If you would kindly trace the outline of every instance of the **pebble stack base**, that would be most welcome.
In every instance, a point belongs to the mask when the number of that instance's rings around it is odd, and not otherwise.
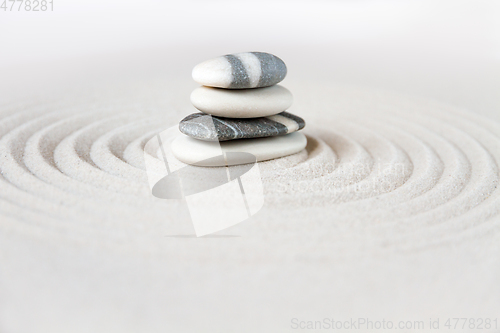
[[[234,140],[219,143],[198,140],[184,135],[180,135],[171,143],[171,150],[174,156],[182,162],[190,165],[201,166],[208,166],[212,167],[217,166],[235,165],[248,163],[248,159],[244,158],[242,160],[232,159],[230,163],[221,163],[220,159],[211,159],[218,156],[222,153],[246,153],[254,155],[257,161],[264,161],[291,155],[299,152],[305,148],[307,144],[307,138],[301,133],[295,132],[290,134],[279,136],[263,138]],[[210,160],[209,164],[205,164],[205,160]]]

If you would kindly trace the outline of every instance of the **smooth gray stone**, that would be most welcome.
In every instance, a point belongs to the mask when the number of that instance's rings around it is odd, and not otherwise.
[[[244,52],[246,53],[231,54],[208,60],[195,66],[192,72],[193,79],[197,82],[205,86],[230,89],[241,89],[267,87],[274,85],[282,81],[288,72],[285,63],[279,58],[269,53],[257,52]]]
[[[300,130],[305,127],[305,121],[301,118],[287,112],[282,112],[273,116],[254,118],[229,118],[217,117],[201,113],[197,113],[189,115],[180,122],[179,127],[181,132],[193,138],[205,141],[227,141],[231,140],[268,137],[287,134]]]

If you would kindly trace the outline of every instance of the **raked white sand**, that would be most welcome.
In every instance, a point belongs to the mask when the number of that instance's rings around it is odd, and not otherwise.
[[[424,320],[427,326],[430,317],[491,317],[500,314],[500,217],[499,163],[500,159],[500,124],[480,116],[444,105],[389,93],[320,83],[286,82],[296,101],[290,111],[306,119],[308,144],[304,151],[288,157],[259,164],[264,185],[265,207],[248,221],[206,238],[195,238],[184,202],[155,199],[151,196],[144,168],[144,144],[157,132],[174,125],[193,110],[189,108],[189,88],[178,93],[179,80],[104,89],[93,95],[87,92],[46,102],[15,101],[0,106],[0,331],[5,332],[175,332],[200,330],[226,332],[282,332],[290,330],[292,319],[305,320],[368,318],[375,320]],[[157,151],[145,152],[155,158]]]

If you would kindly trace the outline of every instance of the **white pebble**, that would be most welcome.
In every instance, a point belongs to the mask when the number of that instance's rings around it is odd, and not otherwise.
[[[292,104],[293,98],[289,90],[279,85],[269,87],[256,89],[234,90],[206,87],[202,86],[194,90],[191,95],[191,101],[194,106],[201,111],[216,116],[234,118],[249,118],[271,116],[287,110]]]
[[[248,159],[244,156],[240,159],[234,158],[225,163],[223,158],[213,159],[226,153],[245,153],[252,154],[259,161],[269,160],[294,154],[299,152],[306,147],[307,141],[306,136],[299,132],[295,132],[286,135],[262,138],[234,140],[230,141],[218,142],[201,141],[184,135],[179,136],[171,143],[171,150],[174,156],[179,160],[187,164],[199,166],[219,166],[244,164],[248,163]]]

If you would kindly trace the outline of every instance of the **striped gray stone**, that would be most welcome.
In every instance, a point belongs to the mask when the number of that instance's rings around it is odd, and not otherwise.
[[[179,127],[181,132],[193,138],[205,141],[226,141],[238,139],[245,139],[267,137],[288,134],[305,128],[305,121],[301,118],[287,112],[282,112],[274,116],[254,118],[229,118],[217,117],[201,113],[197,113],[189,115],[180,122]]]
[[[197,82],[205,86],[230,89],[242,89],[268,87],[276,84],[282,81],[285,77],[287,73],[287,69],[285,63],[279,58],[271,54],[262,52],[245,52],[243,53],[231,54],[208,60],[197,65],[193,70],[193,79]]]

